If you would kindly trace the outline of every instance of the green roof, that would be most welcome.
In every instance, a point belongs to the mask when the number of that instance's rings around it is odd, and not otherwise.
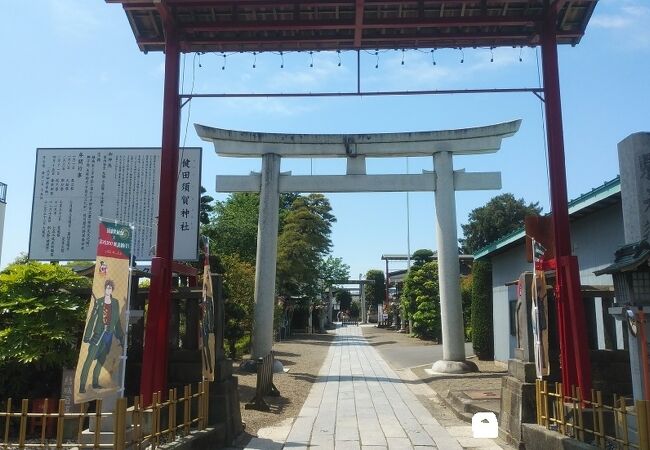
[[[617,177],[568,202],[568,207],[570,218],[577,218],[602,207],[608,206],[611,202],[606,201],[620,194],[620,176]],[[525,237],[525,230],[523,227],[508,234],[480,249],[474,255],[474,259],[479,259],[501,250],[504,250]]]

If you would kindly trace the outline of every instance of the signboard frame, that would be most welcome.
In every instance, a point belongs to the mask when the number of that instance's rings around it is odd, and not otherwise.
[[[93,243],[97,237],[94,225],[99,217],[114,217],[120,221],[133,223],[136,228],[139,241],[133,250],[138,261],[150,261],[154,254],[156,239],[155,225],[157,220],[159,203],[161,147],[80,147],[78,148],[37,148],[33,189],[29,245],[29,259],[45,261],[95,260]],[[152,180],[146,179],[149,190],[144,190],[149,221],[143,224],[131,216],[139,206],[133,199],[126,207],[128,214],[119,215],[113,211],[104,209],[103,198],[99,207],[83,198],[79,198],[81,189],[76,187],[74,192],[67,190],[58,193],[60,205],[59,216],[65,215],[70,217],[62,232],[66,232],[66,238],[56,236],[56,249],[48,248],[44,232],[47,225],[44,218],[47,213],[48,202],[56,201],[56,196],[50,196],[46,199],[40,197],[45,182],[42,164],[45,157],[73,157],[81,153],[85,155],[118,155],[127,159],[142,155],[155,159]],[[202,147],[182,147],[180,151],[177,187],[176,227],[174,253],[174,261],[197,261],[199,256],[200,194],[202,169]],[[185,159],[198,166],[190,169],[190,197],[188,208],[182,212],[190,216],[181,215],[181,187],[183,186],[185,173],[182,169]],[[92,174],[98,179],[90,183],[95,187],[111,182],[106,189],[111,189],[119,194],[119,181],[111,180],[103,181],[107,172],[98,166]],[[188,236],[181,241],[178,229],[182,225],[187,227]],[[85,222],[85,237],[76,236],[72,231],[81,228]],[[112,206],[116,211],[118,199],[114,197]],[[63,242],[67,238],[67,247],[62,250]],[[84,239],[88,245],[84,246],[78,239]],[[93,199],[97,199],[101,192],[97,191]],[[135,173],[131,178],[135,179],[141,174]],[[54,237],[48,244],[53,247]],[[66,175],[70,177],[70,170],[66,169]],[[61,220],[56,225],[60,228]],[[77,180],[83,177],[78,174]],[[179,220],[184,217],[190,220]],[[116,173],[117,169],[110,168]],[[91,213],[97,209],[96,214]]]

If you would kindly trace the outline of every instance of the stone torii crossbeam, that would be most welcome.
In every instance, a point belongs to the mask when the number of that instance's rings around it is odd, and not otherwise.
[[[204,140],[213,142],[217,155],[228,157],[262,158],[262,172],[239,176],[221,175],[216,178],[216,192],[260,192],[255,287],[255,303],[252,359],[266,356],[272,350],[273,320],[277,251],[279,195],[285,192],[318,193],[351,192],[394,192],[435,191],[435,202],[443,349],[443,359],[433,363],[433,372],[458,373],[475,370],[477,366],[466,360],[459,276],[455,190],[489,190],[501,188],[500,172],[485,172],[467,173],[463,170],[453,171],[452,155],[467,155],[494,153],[500,149],[502,139],[513,135],[518,131],[521,120],[487,126],[454,130],[399,133],[354,134],[285,134],[236,131],[195,125],[198,135]],[[425,171],[421,174],[366,175],[365,157],[407,157],[411,156],[433,156],[434,172]],[[343,175],[296,176],[279,171],[282,157],[287,158],[347,158],[347,173]]]

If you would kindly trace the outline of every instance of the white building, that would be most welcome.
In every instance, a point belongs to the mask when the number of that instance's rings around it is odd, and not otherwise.
[[[600,288],[612,286],[612,280],[610,275],[595,276],[593,272],[611,264],[616,250],[624,244],[624,240],[620,177],[616,178],[569,202],[572,251],[578,257],[581,283],[584,289],[597,293],[592,296],[583,292],[590,349],[624,349],[627,343],[626,330],[607,311],[613,300],[613,294],[605,296],[601,294],[597,294]],[[532,264],[527,262],[525,251],[525,231],[522,229],[504,237],[480,250],[474,255],[477,260],[490,260],[492,264],[493,317],[494,333],[494,359],[507,364],[508,359],[514,357],[514,350],[516,343],[516,335],[514,314],[517,294],[516,281],[522,272],[532,270]]]

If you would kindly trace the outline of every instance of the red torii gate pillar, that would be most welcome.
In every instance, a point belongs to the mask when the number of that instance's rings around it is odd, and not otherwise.
[[[547,4],[547,10],[541,37],[541,42],[544,88],[544,97],[548,146],[549,171],[552,217],[554,228],[554,245],[556,278],[555,293],[558,321],[558,336],[560,347],[564,395],[570,395],[572,385],[580,387],[582,398],[589,398],[591,386],[591,372],[583,302],[580,292],[580,279],[577,258],[571,254],[571,247],[568,208],[565,159],[558,63],[558,56],[556,34],[557,12],[555,4]]]
[[[165,16],[165,69],[163,103],[162,140],[159,209],[157,232],[156,255],[152,260],[152,274],[146,322],[140,389],[143,406],[151,404],[153,392],[165,392],[167,384],[168,352],[168,334],[170,310],[172,268],[175,227],[175,218],[177,175],[179,152],[180,118],[179,78],[180,74],[180,45],[170,16]]]

